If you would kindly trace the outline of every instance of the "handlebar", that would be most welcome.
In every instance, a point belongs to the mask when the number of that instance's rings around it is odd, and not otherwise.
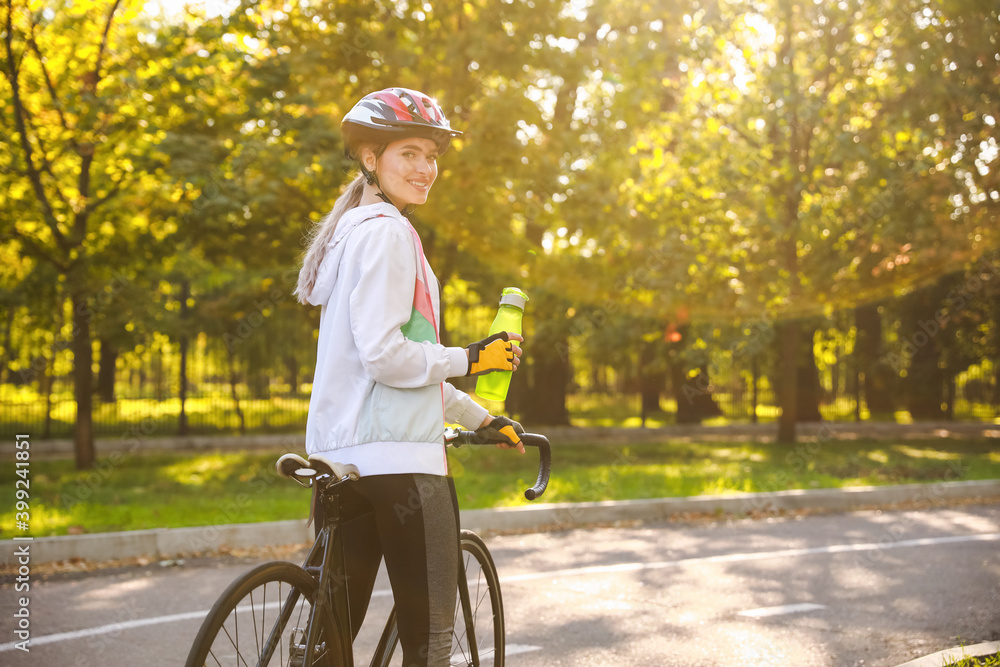
[[[539,450],[539,468],[536,483],[524,492],[524,496],[529,500],[535,500],[543,494],[549,481],[551,466],[551,456],[549,440],[544,436],[539,434],[525,433],[520,435],[522,443],[526,446],[535,447]],[[487,440],[477,435],[474,431],[455,428],[447,428],[445,434],[446,442],[457,448],[463,445],[497,445],[497,441]]]

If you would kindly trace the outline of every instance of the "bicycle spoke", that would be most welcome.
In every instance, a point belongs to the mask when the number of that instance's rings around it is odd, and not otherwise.
[[[257,655],[260,655],[260,645],[257,641],[257,615],[254,603],[254,591],[250,591],[250,604],[249,608],[251,617],[251,621],[253,628],[253,636],[257,650]],[[266,595],[266,585],[263,589]],[[263,612],[263,607],[261,611]],[[262,624],[263,626],[263,619]]]
[[[478,657],[480,667],[504,667],[502,606],[495,569],[482,540],[473,534],[463,532],[462,545],[465,579],[460,585],[465,586],[465,592],[460,595],[456,609],[452,653],[450,663],[451,667],[471,667],[473,654]],[[467,610],[462,603],[463,595],[467,601]],[[476,645],[473,652],[473,637]]]
[[[187,662],[188,667],[211,665],[230,667],[281,667],[287,665],[292,655],[285,650],[299,640],[293,638],[297,627],[308,627],[312,614],[316,583],[312,577],[299,567],[287,562],[275,562],[259,566],[234,581],[206,617]],[[321,655],[316,646],[306,648],[314,652],[313,659],[320,665],[331,659],[339,660],[343,648],[332,617],[326,614],[319,618],[319,638],[316,645],[325,644]],[[251,613],[249,621],[242,619],[244,627],[240,628],[240,616]],[[240,630],[253,633],[252,639],[240,636]]]
[[[210,652],[210,657],[212,657],[215,661],[215,662],[217,666],[222,667],[222,664],[215,655],[214,652]]]
[[[234,633],[236,637],[234,645],[236,652],[237,657],[239,658],[241,653],[239,645],[239,630],[238,623],[239,617],[238,615],[234,617],[234,622],[235,626]]]

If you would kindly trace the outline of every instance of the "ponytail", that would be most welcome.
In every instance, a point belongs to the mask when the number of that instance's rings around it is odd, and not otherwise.
[[[309,237],[309,242],[298,278],[297,286],[294,293],[300,303],[305,303],[315,284],[321,264],[332,241],[339,220],[347,211],[357,207],[361,200],[365,183],[365,176],[361,173],[347,185],[337,199],[332,209],[327,215],[314,225]]]

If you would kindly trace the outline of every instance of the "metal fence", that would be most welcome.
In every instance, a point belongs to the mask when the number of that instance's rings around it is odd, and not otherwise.
[[[309,384],[291,385],[290,381],[265,375],[247,383],[244,373],[233,386],[218,372],[205,365],[192,369],[183,413],[186,426],[182,429],[178,379],[167,374],[147,375],[147,381],[136,381],[135,369],[122,371],[114,401],[104,402],[95,397],[93,414],[95,435],[102,438],[132,437],[139,433],[146,437],[222,434],[304,432],[309,396]],[[632,384],[619,378],[607,384],[575,383],[566,400],[572,424],[582,426],[657,426],[676,423],[677,392],[664,385],[657,410],[643,411],[641,397]],[[709,391],[721,413],[705,423],[773,421],[781,414],[768,376],[753,372],[748,365],[722,355],[712,363]],[[69,376],[52,378],[52,391],[48,397],[32,397],[5,384],[0,406],[0,421],[7,432],[26,433],[38,438],[71,438],[76,408]],[[871,417],[859,391],[856,373],[852,373],[848,359],[820,370],[821,418],[831,421],[867,420]],[[956,377],[952,413],[953,419],[994,421],[1000,416],[995,374],[987,363],[970,369]],[[914,419],[901,407],[894,417],[901,422]]]

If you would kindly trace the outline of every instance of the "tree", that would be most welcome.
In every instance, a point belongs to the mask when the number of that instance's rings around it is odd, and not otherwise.
[[[628,186],[635,220],[661,220],[662,240],[647,240],[647,253],[690,258],[686,274],[664,272],[651,282],[661,290],[689,295],[693,320],[765,310],[777,324],[782,414],[778,438],[793,441],[798,413],[800,355],[811,352],[802,331],[806,317],[892,295],[925,275],[938,275],[951,263],[958,241],[972,231],[984,235],[980,216],[961,216],[957,230],[940,224],[943,204],[953,197],[954,176],[938,177],[931,158],[936,119],[913,127],[906,101],[923,93],[920,64],[923,6],[918,3],[893,4],[893,22],[884,17],[889,4],[852,2],[811,4],[781,0],[771,3],[711,3],[696,7],[686,19],[690,27],[676,107],[635,135],[634,149],[640,157],[641,175]],[[624,225],[634,243],[644,230]],[[946,101],[944,92],[931,105]]]
[[[158,166],[158,125],[149,81],[170,62],[149,57],[138,15],[141,4],[120,0],[73,3],[56,9],[25,1],[6,0],[3,15],[3,96],[7,101],[1,121],[5,145],[12,156],[5,179],[4,209],[16,209],[17,215],[4,220],[0,241],[13,244],[34,261],[47,264],[54,271],[71,306],[74,391],[77,407],[74,437],[77,468],[86,469],[94,464],[92,405],[93,320],[107,295],[113,294],[120,280],[113,271],[127,264],[114,240],[119,236],[150,234],[162,239],[170,230],[126,204],[153,184]]]

